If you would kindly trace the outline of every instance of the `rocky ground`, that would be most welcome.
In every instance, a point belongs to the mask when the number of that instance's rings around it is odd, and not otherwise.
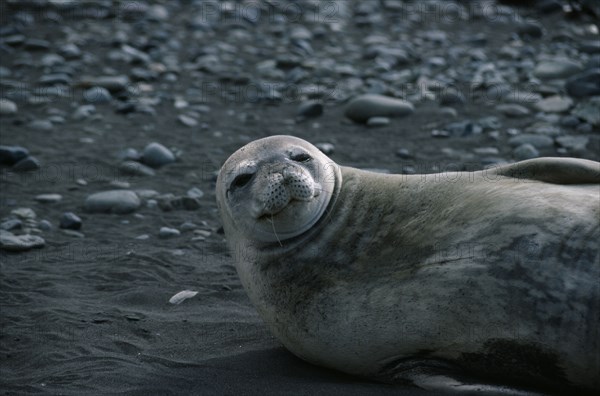
[[[423,173],[476,169],[541,156],[570,156],[600,160],[600,71],[599,8],[594,1],[367,1],[115,1],[3,0],[0,4],[0,198],[1,388],[8,394],[28,391],[73,394],[95,390],[112,393],[122,390],[166,389],[175,392],[193,389],[216,393],[259,390],[270,385],[273,392],[396,392],[381,385],[360,382],[307,366],[286,354],[264,328],[242,290],[225,247],[215,203],[214,182],[219,167],[230,154],[248,141],[274,134],[291,134],[312,141],[340,164],[395,173]],[[199,293],[180,304],[169,304],[170,297],[185,288]],[[237,388],[231,376],[245,378],[246,386]],[[254,375],[258,363],[267,359],[273,362]]]

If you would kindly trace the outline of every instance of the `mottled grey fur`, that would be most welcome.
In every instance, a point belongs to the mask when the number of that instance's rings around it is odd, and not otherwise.
[[[290,351],[309,362],[384,381],[413,380],[428,367],[450,367],[528,385],[540,385],[554,388],[571,385],[584,390],[600,390],[600,171],[600,163],[575,159],[541,158],[483,171],[420,175],[384,175],[335,165],[318,155],[319,166],[336,167],[335,180],[330,180],[328,205],[318,222],[302,234],[275,242],[259,242],[231,216],[228,206],[245,204],[227,200],[225,178],[218,178],[217,197],[226,235],[244,288],[270,329]],[[258,167],[271,165],[272,151],[285,150],[289,144],[300,145],[316,155],[317,148],[297,138],[278,136],[255,141],[226,161],[224,171],[244,156],[257,161]]]

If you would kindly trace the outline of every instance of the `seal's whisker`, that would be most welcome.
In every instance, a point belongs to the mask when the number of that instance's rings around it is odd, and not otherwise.
[[[274,234],[277,240],[277,241],[282,248],[283,246],[274,226],[274,217],[272,213],[270,221],[272,225],[273,231]]]

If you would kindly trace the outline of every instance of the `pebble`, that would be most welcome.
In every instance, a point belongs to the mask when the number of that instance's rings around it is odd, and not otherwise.
[[[522,105],[516,104],[501,104],[495,107],[497,111],[508,117],[517,118],[528,116],[530,114],[530,110]]]
[[[366,125],[370,127],[381,127],[386,126],[390,124],[390,119],[386,117],[383,117],[377,116],[375,117],[370,117],[367,121]]]
[[[17,219],[8,219],[10,220],[3,221],[0,225],[0,229],[7,231],[10,231],[22,228],[23,223],[21,220]]]
[[[306,101],[301,103],[296,112],[296,116],[300,118],[312,118],[320,116],[323,114],[323,104],[318,101]]]
[[[108,103],[113,99],[108,89],[103,87],[98,86],[94,86],[84,91],[83,96],[85,100],[89,103],[96,104],[103,104]]]
[[[333,144],[324,142],[320,142],[322,143],[316,143],[315,146],[316,147],[322,152],[326,155],[328,155],[333,154],[335,150],[335,146]]]
[[[556,59],[542,61],[537,64],[533,72],[535,76],[541,79],[555,79],[570,77],[572,74],[580,72],[582,68],[581,64],[566,58],[554,58]]]
[[[147,145],[143,151],[142,156],[142,160],[145,164],[150,166],[156,168],[175,162],[175,157],[173,153],[167,148],[161,144],[156,142],[154,142]]]
[[[585,151],[587,146],[589,142],[589,138],[586,136],[570,136],[561,136],[556,138],[557,144],[564,148],[568,149],[570,152],[579,153]]]
[[[600,126],[600,111],[597,109],[600,109],[600,97],[596,97],[590,98],[588,102],[583,102],[578,104],[572,112],[572,114],[584,120],[588,123],[594,126]]]
[[[541,38],[543,35],[543,31],[542,27],[539,23],[532,21],[527,21],[519,24],[516,29],[519,35],[523,37],[537,38]]]
[[[466,99],[463,93],[458,90],[454,89],[445,89],[439,97],[439,101],[440,105],[444,106],[455,105],[461,105],[465,103]]]
[[[34,120],[28,124],[29,128],[37,130],[48,131],[49,131],[53,129],[53,124],[48,120]]]
[[[133,176],[153,176],[157,173],[153,169],[141,163],[134,161],[126,161],[121,163],[118,168],[121,173],[126,175]]]
[[[182,114],[178,116],[178,121],[182,124],[189,127],[194,127],[198,125],[198,121],[194,118],[190,116]]]
[[[80,85],[90,87],[96,86],[105,88],[112,92],[116,92],[124,90],[128,87],[130,81],[128,77],[123,75],[117,75],[115,76],[102,76],[93,78],[80,82]]]
[[[396,156],[402,159],[410,159],[414,158],[414,157],[407,148],[398,148],[400,149],[396,150]]]
[[[520,161],[539,157],[540,153],[533,145],[529,143],[525,143],[520,145],[513,150],[513,157],[518,161]]]
[[[39,169],[40,169],[41,165],[39,161],[34,157],[30,156],[27,156],[19,161],[15,164],[13,165],[12,169],[17,172],[22,172],[33,171]]]
[[[0,164],[5,165],[11,166],[23,159],[27,157],[29,153],[27,149],[23,147],[19,146],[8,146],[0,145]]]
[[[62,196],[59,194],[40,194],[35,197],[35,200],[41,203],[54,203],[58,202],[62,200]]]
[[[45,231],[49,231],[53,228],[52,223],[47,220],[43,219],[38,222],[38,226],[40,230]]]
[[[199,199],[203,197],[204,196],[204,192],[198,188],[196,187],[192,187],[192,188],[188,190],[186,194],[187,196],[192,198]]]
[[[549,113],[556,113],[565,112],[570,109],[573,105],[573,100],[568,97],[563,97],[556,95],[544,99],[538,102],[534,105],[537,110]]]
[[[15,235],[7,231],[3,230],[0,233],[0,249],[8,251],[17,252],[26,251],[30,250],[34,248],[41,248],[45,245],[45,241],[41,236],[27,234],[23,235]]]
[[[75,214],[71,212],[64,212],[60,218],[59,227],[62,229],[78,230],[81,228],[82,224],[82,220]]]
[[[414,107],[410,102],[403,100],[376,94],[366,94],[357,97],[349,102],[344,113],[346,117],[358,123],[366,123],[371,117],[400,117],[407,116],[414,113]]]
[[[17,113],[18,109],[17,105],[13,101],[6,99],[0,99],[0,115],[11,115]]]
[[[72,115],[73,119],[77,120],[81,120],[86,119],[90,117],[96,112],[96,108],[94,105],[90,104],[88,105],[84,105],[78,106],[76,110],[74,111]]]
[[[554,139],[548,136],[543,135],[531,134],[522,134],[513,137],[509,139],[508,144],[514,147],[519,146],[523,144],[530,144],[538,149],[550,148],[554,146]]]
[[[161,227],[159,234],[158,233],[159,238],[165,239],[175,237],[180,235],[180,231],[176,229],[167,227]]]
[[[208,238],[211,234],[211,232],[206,230],[198,229],[196,230],[194,230],[194,235],[199,236],[206,238]]]
[[[85,235],[82,233],[78,231],[71,229],[61,229],[61,232],[66,235],[69,236],[77,238],[85,238]]]
[[[135,192],[128,190],[110,190],[106,191],[95,193],[87,197],[84,204],[85,211],[92,213],[103,213],[126,214],[131,213],[138,209],[141,205],[141,200]]]
[[[578,98],[597,95],[600,95],[600,68],[594,68],[571,77],[565,82],[565,88],[568,94],[573,97]]]

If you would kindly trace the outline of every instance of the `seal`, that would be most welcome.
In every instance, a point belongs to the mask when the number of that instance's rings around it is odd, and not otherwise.
[[[251,142],[231,155],[220,169],[216,187],[217,203],[226,236],[242,285],[268,327],[290,352],[311,363],[385,382],[409,382],[431,389],[450,389],[448,374],[465,373],[475,379],[542,389],[593,392],[600,390],[600,166],[599,162],[570,158],[540,158],[474,172],[454,172],[420,175],[392,175],[375,173],[338,165],[309,143],[293,136],[273,136]]]

